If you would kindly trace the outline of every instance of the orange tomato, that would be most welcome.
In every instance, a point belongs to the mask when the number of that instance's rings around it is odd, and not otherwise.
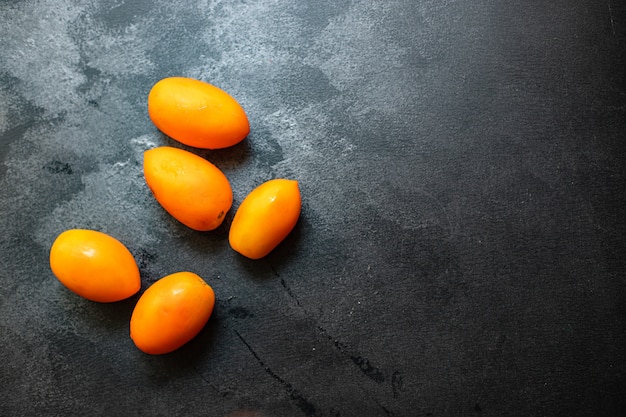
[[[216,149],[229,147],[241,141],[248,135],[250,128],[247,116],[240,104],[229,94],[215,86],[195,79],[180,77],[171,77],[160,80],[153,86],[148,96],[148,111],[150,119],[163,133],[180,142],[187,145],[200,148]]]
[[[258,259],[267,255],[289,234],[296,224],[301,210],[301,197],[297,181],[286,179],[275,179],[266,182],[257,187],[243,200],[234,217],[229,233],[229,241],[232,248],[241,254],[252,259]]]
[[[63,232],[54,241],[50,250],[50,265],[53,273],[64,286],[75,293],[89,300],[100,302],[114,302],[130,297],[140,290],[140,275],[138,267],[134,258],[127,248],[118,240],[104,233],[92,230],[72,229]]]
[[[212,314],[215,302],[214,290],[199,276],[190,272],[178,272],[162,278],[153,284],[142,294],[133,311],[130,322],[130,337],[138,348],[142,351],[149,354],[163,354],[171,352],[179,348],[194,338],[203,328]]]
[[[225,215],[231,207],[233,199],[232,189],[226,176],[214,165],[208,161],[192,153],[181,149],[170,147],[159,147],[145,151],[143,167],[145,179],[154,196],[164,209],[180,222],[195,230],[206,231],[215,229],[223,222]]]

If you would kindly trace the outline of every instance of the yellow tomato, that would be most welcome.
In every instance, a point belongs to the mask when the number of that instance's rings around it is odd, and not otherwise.
[[[171,352],[179,348],[194,338],[203,328],[212,314],[215,302],[214,290],[199,276],[190,272],[178,272],[162,278],[149,287],[142,295],[138,301],[131,316],[130,327],[130,337],[138,348],[142,351],[149,354],[163,354]]]
[[[296,224],[301,210],[301,197],[297,181],[286,179],[275,179],[264,183],[257,187],[243,200],[234,217],[229,233],[229,241],[232,248],[241,254],[252,259],[258,259],[267,255],[289,234]]]
[[[148,96],[148,110],[149,116],[158,129],[175,140],[187,145],[200,148],[217,149],[231,146],[243,140],[248,134],[250,129],[248,119],[241,105],[229,94],[215,86],[195,79],[180,77],[171,77],[160,80],[153,86]]]
[[[226,214],[231,207],[233,198],[231,185],[225,175],[214,165],[208,161],[192,153],[181,149],[170,147],[159,147],[145,151],[143,168],[145,179],[154,196],[164,209],[180,222],[193,229],[201,231],[215,230],[223,221]]]
[[[80,229],[71,229],[60,234],[53,243],[50,252],[50,265],[53,273],[63,285],[75,293],[89,300],[100,302],[114,302],[130,297],[140,290],[140,274],[135,259],[126,247],[118,240],[102,232]]]

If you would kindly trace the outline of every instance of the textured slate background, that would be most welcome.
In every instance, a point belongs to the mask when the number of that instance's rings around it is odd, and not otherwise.
[[[0,7],[0,416],[102,415],[271,417],[276,416],[614,416],[626,413],[625,141],[626,115],[626,6],[617,0],[497,1],[406,0],[386,1],[97,1],[1,1]],[[151,197],[141,173],[142,151],[161,144],[180,146],[157,131],[146,115],[146,95],[156,80],[174,74],[204,79],[230,92],[247,109],[252,129],[247,141],[229,150],[197,152],[221,167],[233,183],[236,207],[249,190],[264,180],[284,176],[300,180],[304,200],[301,221],[286,242],[263,261],[247,261],[229,249],[226,237],[233,210],[222,227],[211,233],[193,233],[168,216]],[[115,236],[131,249],[141,268],[143,288],[168,273],[189,269],[203,276],[216,290],[217,306],[209,325],[193,342],[171,355],[152,357],[137,351],[128,336],[128,320],[137,297],[110,306],[85,301],[63,289],[48,269],[48,249],[59,232],[72,227],[94,228]]]

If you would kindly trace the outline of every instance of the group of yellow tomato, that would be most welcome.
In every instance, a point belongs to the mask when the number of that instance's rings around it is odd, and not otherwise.
[[[230,95],[217,87],[199,80],[181,77],[160,79],[152,88],[148,96],[148,115],[157,128],[170,137],[190,147],[209,149],[221,149],[235,145],[247,137],[250,130],[248,118],[240,104]],[[168,146],[161,146],[144,151],[143,170],[146,183],[158,203],[172,216],[187,227],[199,231],[211,231],[221,225],[233,203],[233,192],[227,177],[214,164],[190,151]],[[215,303],[215,292],[201,277],[192,272],[182,271],[165,276],[147,288],[136,303],[130,319],[130,337],[140,350],[149,354],[165,354],[178,349],[196,336],[210,319]],[[134,296],[141,288],[139,268],[132,254],[118,239],[99,231],[83,229],[72,229],[61,232],[50,248],[50,264],[52,272],[65,287],[82,297],[97,302],[115,302]],[[300,215],[301,197],[297,181],[280,177],[261,184],[247,195],[240,204],[231,223],[228,239],[231,247],[245,257],[259,259],[267,255],[292,231]]]

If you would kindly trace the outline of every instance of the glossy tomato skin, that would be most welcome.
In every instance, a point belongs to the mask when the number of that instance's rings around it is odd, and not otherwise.
[[[248,118],[240,104],[231,96],[221,89],[208,83],[196,79],[181,77],[170,77],[158,81],[152,88],[148,96],[148,111],[150,119],[164,133],[174,139],[186,145],[200,148],[217,149],[229,147],[243,140],[248,134],[250,130]]]
[[[192,229],[200,231],[208,231],[219,227],[232,205],[233,198],[232,189],[228,180],[221,170],[211,163],[199,156],[185,150],[164,146],[145,151],[143,167],[145,180],[156,199],[166,211],[179,221]]]
[[[98,231],[82,229],[72,229],[63,232],[55,240],[50,249],[50,264],[52,272],[63,285],[75,293],[87,299],[98,302],[113,302],[123,300],[137,293],[140,288],[140,275],[138,267],[134,258],[128,249],[118,240],[104,233]]]
[[[138,348],[145,353],[156,355],[169,353],[181,347],[195,337],[206,324],[212,313],[215,302],[214,290],[199,276],[190,272],[178,272],[162,278],[150,286],[142,295],[138,301],[131,316],[130,327],[130,337]]]
[[[274,179],[261,184],[246,196],[240,205],[233,219],[229,233],[229,243],[234,250],[251,259],[260,259],[268,254],[285,239],[297,223],[301,209],[301,197],[297,181],[286,179]]]

